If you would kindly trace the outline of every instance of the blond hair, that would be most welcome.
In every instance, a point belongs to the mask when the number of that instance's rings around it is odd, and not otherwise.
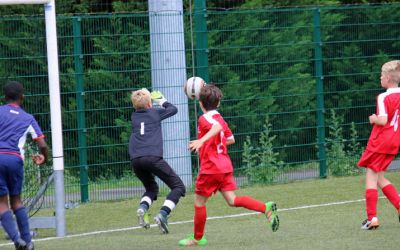
[[[137,109],[143,109],[148,107],[151,102],[151,98],[150,93],[146,88],[143,88],[136,91],[133,91],[131,95],[131,100],[134,108]]]
[[[392,81],[397,84],[400,83],[400,60],[392,60],[394,61],[385,62],[387,63],[383,64],[381,71],[389,76],[390,76]]]

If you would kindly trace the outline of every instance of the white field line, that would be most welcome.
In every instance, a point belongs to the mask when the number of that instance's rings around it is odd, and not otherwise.
[[[35,239],[34,242],[55,240],[80,237],[96,235],[101,234],[127,231],[139,229],[143,228],[139,226],[131,227],[115,229],[106,230],[90,232],[78,234],[74,234],[61,237],[50,237],[39,239]],[[296,210],[315,208],[330,206],[341,205],[355,203],[365,201],[365,199],[357,199],[359,200],[340,201],[320,204],[308,205],[301,206],[289,208],[278,208],[278,212],[282,212]],[[247,213],[243,213],[231,215],[208,217],[207,220],[212,220],[230,218],[240,217],[252,215],[259,214],[259,212],[249,212]],[[182,224],[193,223],[193,220],[187,220],[186,221],[182,221],[172,222],[168,225],[175,225]],[[14,243],[5,243],[0,244],[0,248],[2,246],[12,245]],[[157,224],[153,224],[149,227],[157,227]],[[387,197],[379,197],[379,199],[385,198]]]

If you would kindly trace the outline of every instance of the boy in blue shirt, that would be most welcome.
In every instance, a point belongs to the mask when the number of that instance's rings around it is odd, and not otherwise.
[[[8,104],[0,106],[0,219],[2,226],[14,244],[17,250],[28,249],[34,249],[33,243],[31,237],[27,212],[21,200],[21,195],[23,183],[24,173],[23,167],[24,163],[24,151],[23,149],[28,132],[37,143],[41,154],[33,156],[33,161],[37,164],[43,164],[47,161],[48,155],[48,149],[42,132],[35,118],[30,114],[25,112],[21,107],[24,97],[22,84],[15,81],[10,81],[3,88],[5,99]],[[13,218],[14,213],[18,227],[18,231]],[[9,203],[12,206],[10,211]]]

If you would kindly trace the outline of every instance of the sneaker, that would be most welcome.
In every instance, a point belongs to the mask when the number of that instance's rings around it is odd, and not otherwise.
[[[266,208],[265,215],[267,219],[268,220],[273,232],[276,232],[279,228],[279,218],[277,214],[277,208],[276,203],[271,201],[266,203]]]
[[[155,222],[158,226],[160,230],[163,234],[167,234],[169,233],[168,226],[168,218],[160,213],[158,213],[156,217],[154,219]]]
[[[25,249],[28,250],[34,250],[34,246],[33,242],[29,242],[31,243],[28,243]]]
[[[373,217],[370,222],[368,219],[367,219],[362,222],[362,224],[361,229],[366,230],[370,230],[375,229],[379,227],[379,221],[377,217]]]
[[[20,238],[15,242],[14,241],[15,249],[18,250],[25,250],[27,245],[25,241]]]
[[[192,235],[188,235],[187,238],[180,240],[179,243],[180,246],[205,246],[207,243],[207,241],[204,235],[202,238],[203,239],[197,240],[194,238],[194,234],[190,234]]]
[[[137,213],[138,221],[139,225],[146,229],[150,228],[149,217],[147,211],[142,208],[138,208]]]

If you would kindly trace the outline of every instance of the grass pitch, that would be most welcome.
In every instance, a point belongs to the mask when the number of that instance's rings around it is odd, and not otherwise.
[[[379,199],[378,214],[381,226],[378,230],[366,231],[360,229],[360,224],[365,218],[365,201],[356,201],[364,198],[364,175],[354,177],[330,178],[323,180],[316,180],[269,186],[259,186],[239,189],[237,195],[248,195],[264,201],[272,200],[277,201],[281,225],[278,232],[273,233],[267,224],[263,215],[239,208],[232,208],[226,205],[220,193],[211,198],[207,206],[208,217],[214,218],[207,221],[206,228],[206,236],[209,243],[204,249],[347,249],[398,249],[400,242],[398,235],[400,231],[400,225],[396,211],[386,199]],[[68,237],[54,239],[55,234],[54,230],[40,230],[35,243],[37,249],[179,249],[178,241],[193,231],[193,194],[188,194],[178,205],[169,220],[170,224],[170,235],[161,235],[157,227],[152,227],[148,230],[142,229],[137,229],[136,211],[138,199],[113,202],[90,203],[81,205],[77,208],[66,211]],[[388,173],[387,177],[400,189],[400,173]],[[157,212],[163,202],[164,197],[160,197],[153,205],[150,211],[153,217]],[[10,241],[0,240],[0,249],[14,249],[12,245],[5,245]],[[43,210],[40,215],[49,215],[54,211],[48,210]],[[349,203],[335,204],[342,201],[350,201]],[[223,217],[229,215],[242,215],[235,217]],[[98,232],[91,235],[84,235],[84,233]],[[109,230],[118,230],[113,233]],[[310,205],[321,205],[314,207]]]

